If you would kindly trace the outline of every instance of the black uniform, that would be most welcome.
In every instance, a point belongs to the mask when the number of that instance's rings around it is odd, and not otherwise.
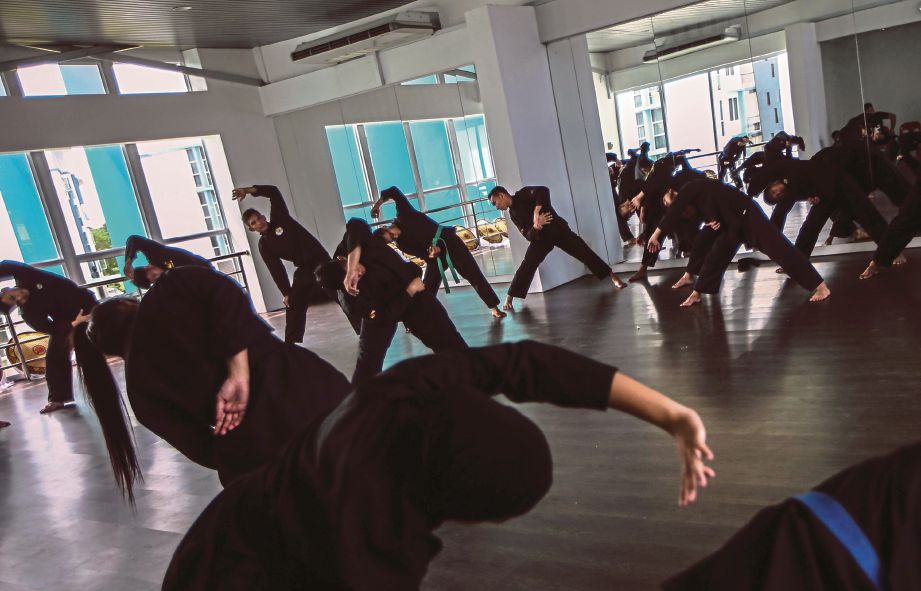
[[[873,261],[878,265],[884,267],[891,266],[896,257],[901,253],[921,228],[921,189],[916,181],[906,198],[900,205],[898,214],[890,223],[878,242],[878,247],[873,257]]]
[[[567,222],[555,212],[551,204],[549,188],[541,186],[528,186],[522,188],[512,196],[512,204],[509,209],[511,220],[526,239],[530,242],[521,265],[516,271],[509,288],[508,296],[524,299],[539,265],[553,249],[557,247],[586,265],[599,280],[608,277],[612,271],[607,263],[588,246],[583,239],[571,230]],[[554,219],[540,230],[533,227],[534,208],[538,205],[542,206],[541,213],[551,213]]]
[[[137,235],[132,235],[127,240],[125,246],[125,260],[127,264],[133,262],[139,252],[145,256],[150,264],[165,270],[185,266],[212,267],[211,263],[205,258],[184,249],[167,246],[151,239]]]
[[[684,155],[669,154],[658,160],[643,186],[644,231],[641,235],[646,242],[659,225],[666,211],[663,198],[669,187],[677,183],[681,185],[691,181],[707,178],[704,174],[691,166]],[[687,246],[689,250],[697,230],[694,226],[694,221],[683,218],[685,223],[676,224],[667,232],[662,234],[662,238],[671,237],[678,247]],[[658,259],[658,253],[645,250],[643,254],[642,265],[648,267],[654,267]],[[679,172],[675,172],[678,167],[682,168]]]
[[[634,240],[635,238],[629,226],[628,221],[629,216],[625,216],[622,214],[619,206],[625,201],[618,191],[618,187],[619,179],[627,168],[621,169],[616,166],[612,166],[609,161],[609,179],[611,184],[613,200],[615,207],[615,213],[618,224],[619,233],[623,242]]]
[[[334,367],[306,349],[280,341],[265,322],[256,314],[248,297],[238,284],[219,272],[198,267],[181,267],[164,274],[142,298],[127,350],[125,373],[128,399],[138,421],[196,463],[216,470],[224,484],[274,458],[285,444],[312,419],[325,414],[342,400],[350,388],[348,380]],[[248,407],[242,423],[224,436],[215,436],[211,428],[215,420],[215,397],[227,375],[226,361],[245,348],[248,352],[250,375]]]
[[[411,297],[406,292],[407,286],[419,276],[419,267],[405,261],[379,237],[373,235],[367,223],[355,217],[348,222],[345,236],[336,250],[336,256],[345,256],[357,247],[361,247],[360,263],[365,267],[365,275],[359,280],[357,297],[346,293],[342,284],[324,287],[337,290],[339,299],[347,315],[359,325],[359,352],[351,383],[358,385],[381,371],[388,350],[400,321],[425,345],[436,352],[446,350],[467,348],[466,344],[433,291],[426,290]]]
[[[281,293],[289,298],[286,313],[285,341],[291,343],[302,342],[305,330],[307,310],[311,299],[317,295],[319,286],[313,273],[317,266],[330,260],[329,255],[317,239],[291,216],[282,196],[275,186],[255,186],[257,194],[268,198],[271,204],[269,226],[266,232],[262,234],[259,243],[260,253]],[[292,261],[296,268],[292,282],[290,282],[282,260]]]
[[[680,209],[670,208],[671,215],[663,215],[658,226],[661,230],[660,237],[670,236],[677,237],[680,243],[686,244],[687,248],[681,247],[681,250],[690,252],[686,272],[694,276],[698,275],[719,233],[703,223],[707,221],[704,217],[704,213],[693,200],[686,199],[677,204]],[[706,180],[706,175],[693,168],[687,168],[674,176],[669,186],[680,192],[686,184],[699,180]]]
[[[427,261],[423,279],[427,290],[437,293],[442,278],[436,260],[428,258],[428,249],[432,246],[439,224],[429,217],[413,208],[406,196],[396,187],[391,187],[380,194],[383,199],[392,199],[396,206],[397,214],[396,221],[402,232],[396,243],[403,252]],[[443,227],[438,245],[443,251],[439,256],[444,268],[448,269],[447,252],[457,272],[468,281],[488,308],[496,308],[499,304],[499,299],[470,252],[452,227]]]
[[[743,174],[742,178],[747,182],[747,176],[753,174],[754,170],[768,164],[785,159],[793,159],[793,148],[791,142],[800,146],[800,149],[804,149],[805,144],[803,138],[796,136],[792,136],[784,131],[780,131],[765,144],[762,151],[755,152],[736,168],[736,174]]]
[[[18,286],[27,289],[30,293],[28,301],[20,307],[20,314],[25,322],[33,329],[50,335],[45,360],[49,402],[71,402],[74,398],[71,356],[76,338],[85,338],[86,323],[74,328],[71,323],[81,311],[88,315],[98,302],[91,291],[80,287],[73,281],[52,273],[40,270],[20,262],[5,260],[0,262],[0,279],[12,277]]]
[[[742,192],[718,181],[708,179],[690,182],[682,188],[662,222],[663,232],[673,227],[688,206],[701,212],[704,220],[720,222],[720,228],[704,261],[694,289],[701,293],[717,293],[724,273],[743,242],[758,249],[783,268],[792,279],[811,292],[824,281],[809,262],[766,217],[758,205]]]
[[[718,551],[665,583],[665,591],[699,590],[720,591],[753,590],[762,591],[915,591],[921,587],[921,441],[887,455],[871,459],[844,470],[816,487],[805,496],[794,497],[762,510]],[[858,535],[847,538],[851,547],[862,547],[863,565],[870,566],[876,558],[876,569],[861,567],[854,554],[834,531],[825,515],[829,505],[837,505],[836,516],[849,516],[852,532],[861,532],[865,545],[857,546]],[[815,498],[825,505],[818,513],[812,509]],[[831,520],[836,529],[848,520]]]
[[[735,173],[735,164],[745,152],[745,145],[739,145],[739,141],[740,137],[733,137],[724,147],[718,156],[718,164],[717,179],[724,182],[728,172],[737,188],[741,188],[741,182]]]
[[[499,391],[515,402],[547,402],[566,407],[605,409],[616,369],[554,346],[526,341],[444,353],[404,361],[359,387],[324,420],[310,424],[277,461],[229,486],[206,508],[179,545],[165,577],[163,591],[346,589],[357,591],[418,589],[442,543],[431,533],[446,520],[478,521],[507,519],[526,513],[546,494],[552,482],[552,461],[546,439],[537,427],[514,408],[491,399]]]

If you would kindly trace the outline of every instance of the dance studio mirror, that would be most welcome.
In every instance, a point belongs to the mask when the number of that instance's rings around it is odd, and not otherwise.
[[[782,132],[795,138],[788,149],[794,158],[809,158],[840,140],[840,131],[856,118],[870,131],[850,144],[866,150],[866,156],[849,165],[853,176],[861,178],[874,206],[887,221],[896,214],[900,190],[889,187],[914,180],[915,146],[921,138],[921,110],[916,101],[914,72],[921,57],[921,13],[916,2],[764,0],[709,0],[587,34],[605,150],[614,175],[622,175],[617,185],[619,203],[630,200],[637,189],[623,174],[631,154],[648,141],[650,160],[684,150],[700,150],[686,154],[691,166],[746,188],[761,155],[747,165],[743,164]],[[814,255],[875,250],[875,245],[849,215],[838,215],[824,223]],[[787,214],[783,231],[794,242],[811,206],[799,200]],[[735,138],[746,136],[750,140],[732,165],[721,171],[718,154]],[[674,245],[660,253],[661,266],[679,265],[683,252]],[[621,211],[630,231],[621,235],[626,241],[643,229],[637,215]],[[640,263],[642,247],[626,245],[624,251],[625,262]],[[770,215],[774,208],[759,197],[755,201]],[[877,113],[864,115],[864,103],[873,103]],[[894,57],[892,47],[907,48]],[[620,162],[611,163],[613,152]]]

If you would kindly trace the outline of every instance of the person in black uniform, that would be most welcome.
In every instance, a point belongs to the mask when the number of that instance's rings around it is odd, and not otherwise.
[[[140,301],[126,297],[109,299],[94,308],[87,331],[92,342],[104,355],[124,357],[127,398],[138,421],[197,464],[216,470],[224,485],[273,458],[304,425],[338,405],[350,388],[348,380],[336,368],[306,349],[280,341],[253,308],[249,297],[235,281],[218,271],[200,267],[180,267],[163,274]],[[99,418],[118,484],[130,499],[134,480],[139,474],[133,443],[121,405],[121,396],[106,364],[99,371],[109,377],[109,386],[87,390]]]
[[[39,412],[45,414],[66,408],[74,403],[71,355],[75,350],[79,366],[82,360],[91,362],[92,348],[85,339],[85,321],[97,302],[92,292],[79,286],[69,279],[15,261],[5,260],[0,262],[0,280],[13,279],[17,285],[0,290],[0,310],[8,314],[12,308],[18,306],[23,320],[35,330],[49,335],[48,347],[45,358],[48,403]]]
[[[763,146],[763,150],[754,153],[735,169],[737,175],[741,175],[743,182],[747,184],[756,169],[768,164],[784,159],[793,159],[793,149],[795,145],[801,151],[805,150],[805,140],[799,136],[793,136],[783,131],[777,133]]]
[[[380,207],[389,200],[394,200],[398,216],[391,225],[380,230],[381,237],[386,243],[395,242],[402,252],[427,261],[423,279],[426,289],[434,294],[438,292],[442,277],[437,260],[441,260],[443,270],[448,268],[448,256],[460,275],[468,281],[495,318],[502,319],[507,315],[499,309],[499,299],[463,241],[457,237],[453,227],[441,227],[436,221],[415,209],[403,193],[395,186],[382,191],[380,197],[371,208],[371,216],[378,219],[380,212]],[[441,232],[437,245],[434,241],[440,227]]]
[[[860,279],[868,279],[878,274],[882,268],[888,268],[894,265],[901,265],[908,262],[903,252],[909,243],[921,228],[921,188],[917,179],[921,179],[921,165],[914,159],[905,161],[916,175],[916,180],[907,196],[900,204],[898,214],[891,221],[879,241],[877,249],[867,267],[860,275]]]
[[[123,273],[141,288],[148,289],[160,276],[165,271],[176,267],[189,266],[212,267],[211,263],[205,258],[184,249],[164,245],[158,242],[139,235],[132,235],[127,240],[125,245],[124,266]],[[134,267],[133,263],[139,251],[148,259],[148,265],[141,267]]]
[[[705,259],[692,292],[680,306],[687,307],[700,302],[701,293],[714,294],[718,292],[724,273],[743,242],[759,250],[787,271],[791,278],[813,294],[809,300],[814,302],[826,299],[831,293],[824,281],[805,256],[791,244],[786,238],[768,219],[758,205],[744,193],[721,182],[708,179],[693,181],[683,186],[673,185],[666,194],[665,201],[669,209],[660,226],[653,234],[648,245],[649,250],[657,250],[660,246],[659,239],[676,221],[688,206],[701,212],[708,225],[719,233]]]
[[[787,591],[913,591],[921,588],[921,444],[920,440],[886,455],[870,459],[843,470],[806,493],[794,496],[760,511],[719,550],[664,583],[664,591],[736,591],[740,590]]]
[[[466,343],[433,292],[426,288],[417,266],[404,260],[378,236],[374,235],[364,220],[353,218],[348,222],[345,234],[335,253],[335,259],[318,267],[315,275],[327,291],[339,291],[339,300],[350,319],[354,319],[359,328],[359,350],[351,384],[357,385],[378,374],[383,367],[386,354],[400,322],[425,345],[436,352],[446,350],[467,348]]]
[[[714,457],[707,445],[704,426],[696,413],[611,367],[558,347],[530,341],[428,355],[399,363],[356,389],[332,414],[307,426],[277,461],[243,478],[224,490],[201,514],[177,548],[163,582],[163,591],[341,589],[357,591],[419,589],[428,567],[442,546],[433,533],[445,521],[477,522],[506,520],[529,512],[552,486],[553,466],[548,443],[539,428],[516,409],[491,398],[501,392],[514,402],[545,402],[565,407],[620,410],[663,429],[675,439],[681,460],[680,505],[692,503],[714,473],[704,462]]]
[[[276,186],[257,185],[249,187],[235,188],[233,192],[233,200],[242,200],[248,195],[268,197],[270,204],[270,220],[255,209],[247,209],[242,216],[244,222],[250,230],[260,234],[259,249],[262,257],[283,297],[286,313],[285,343],[302,343],[305,332],[307,311],[310,303],[319,293],[319,287],[313,272],[317,266],[330,260],[330,256],[317,239],[291,216],[283,198]],[[291,282],[281,260],[292,261],[296,268]]]
[[[880,111],[876,111],[872,103],[868,102],[864,104],[864,111],[849,120],[845,125],[845,129],[851,130],[855,130],[863,127],[866,131],[866,135],[872,135],[872,130],[885,126],[886,120],[889,123],[888,128],[894,132],[896,129],[896,115],[892,113]]]
[[[744,154],[746,146],[752,143],[751,139],[746,135],[731,138],[722,150],[718,156],[718,167],[717,176],[718,180],[725,182],[727,173],[737,188],[741,188],[741,180],[735,170],[735,166],[741,156]]]
[[[599,280],[609,278],[619,290],[627,285],[611,270],[610,266],[589,247],[582,238],[572,231],[566,221],[557,215],[551,204],[549,188],[541,186],[525,186],[512,196],[505,187],[497,186],[489,194],[490,203],[501,211],[509,211],[512,222],[529,242],[525,257],[513,277],[503,307],[507,310],[512,309],[514,297],[524,299],[539,265],[552,250],[557,247],[586,265]]]
[[[622,241],[626,244],[634,244],[636,239],[629,226],[628,220],[632,212],[622,207],[624,201],[621,197],[618,191],[618,185],[624,166],[619,159],[616,153],[608,152],[606,156],[609,178],[611,185],[616,218],[618,222],[618,228]]]

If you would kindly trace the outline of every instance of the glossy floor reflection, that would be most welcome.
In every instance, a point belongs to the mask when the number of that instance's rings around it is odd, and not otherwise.
[[[523,410],[545,429],[556,461],[554,488],[530,515],[500,525],[446,526],[439,531],[446,547],[430,568],[425,590],[502,589],[554,590],[595,589],[645,590],[717,547],[759,508],[807,488],[847,465],[919,438],[921,418],[917,356],[921,341],[921,251],[914,252],[908,267],[865,283],[856,279],[868,256],[851,254],[817,263],[834,292],[829,302],[807,305],[805,292],[776,274],[771,264],[744,275],[730,270],[721,298],[686,311],[677,307],[684,295],[668,288],[679,271],[654,272],[648,285],[634,285],[617,294],[607,285],[586,277],[545,295],[533,295],[504,323],[494,323],[469,288],[441,296],[465,337],[473,346],[528,337],[555,343],[614,364],[699,410],[708,425],[718,476],[696,506],[681,510],[677,505],[677,461],[668,437],[623,415],[527,405]],[[194,466],[143,428],[135,429],[147,480],[139,489],[137,514],[125,508],[114,488],[95,419],[85,405],[44,418],[36,414],[45,399],[44,385],[36,382],[0,399],[0,417],[15,423],[0,433],[0,588],[5,591],[82,589],[126,591],[157,589],[171,552],[192,520],[220,488],[213,473]],[[311,310],[308,346],[349,374],[356,342],[339,310],[329,305]],[[399,333],[387,363],[426,351],[410,337]]]

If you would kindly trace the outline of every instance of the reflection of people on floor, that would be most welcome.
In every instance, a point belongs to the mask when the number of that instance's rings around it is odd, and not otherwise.
[[[48,391],[48,402],[39,413],[46,414],[72,406],[74,402],[71,354],[76,353],[77,365],[81,367],[99,357],[87,340],[85,322],[97,301],[92,292],[59,275],[38,269],[20,262],[5,260],[0,262],[0,281],[11,278],[15,281],[15,286],[0,289],[0,311],[7,314],[18,305],[23,321],[35,330],[49,335],[48,346],[45,358],[45,372]]]
[[[704,261],[692,292],[680,306],[687,307],[700,302],[702,293],[714,294],[718,292],[724,274],[743,242],[759,250],[787,271],[791,278],[812,293],[810,301],[824,300],[830,295],[830,291],[819,274],[809,262],[766,217],[760,207],[742,192],[718,181],[706,179],[693,181],[683,186],[675,184],[666,193],[665,202],[669,208],[666,218],[680,216],[688,206],[700,211],[709,228],[718,232]],[[650,250],[658,250],[663,228],[657,228],[647,245]],[[663,225],[667,228],[676,222],[664,218]]]
[[[457,235],[453,227],[440,226],[436,221],[413,207],[405,195],[396,187],[391,187],[381,192],[381,196],[372,207],[371,214],[374,218],[379,217],[380,207],[389,200],[394,200],[397,212],[396,218],[390,226],[379,229],[380,236],[386,243],[394,242],[403,252],[426,261],[423,283],[429,292],[436,294],[449,266],[453,266],[460,275],[468,281],[495,318],[502,319],[507,315],[499,309],[499,299],[468,248]]]
[[[553,249],[557,247],[586,265],[599,280],[609,278],[618,289],[627,285],[617,277],[608,264],[589,247],[581,237],[571,230],[567,222],[557,214],[551,203],[549,188],[541,186],[526,186],[512,195],[503,186],[496,186],[489,194],[490,203],[501,211],[508,211],[512,221],[529,243],[524,259],[513,277],[503,308],[509,310],[513,307],[513,298],[524,299],[539,265]]]
[[[198,518],[176,550],[162,586],[165,591],[199,591],[214,589],[419,589],[428,567],[442,546],[433,531],[449,520],[470,523],[503,521],[528,513],[549,490],[554,475],[550,448],[541,430],[515,408],[492,399],[501,392],[514,402],[544,402],[564,407],[620,410],[667,431],[677,443],[681,466],[680,505],[687,505],[714,474],[703,462],[712,458],[703,424],[695,412],[606,365],[552,345],[526,341],[443,353],[403,361],[359,387],[323,420],[308,424],[275,462],[241,479],[222,492]]]
[[[181,248],[167,246],[158,242],[139,235],[131,235],[127,240],[125,246],[125,260],[123,273],[137,285],[142,288],[147,289],[161,276],[164,271],[177,267],[188,266],[212,267],[211,263],[205,258]],[[146,266],[134,267],[133,262],[139,252],[145,256],[148,262]]]
[[[315,267],[330,260],[330,256],[316,238],[291,216],[283,197],[276,186],[260,185],[233,189],[233,200],[242,200],[248,195],[268,197],[271,206],[269,219],[255,209],[247,209],[241,216],[249,230],[260,234],[259,251],[277,287],[282,294],[286,312],[285,343],[302,343],[305,334],[307,311],[310,303],[319,293],[319,286],[314,275]],[[288,276],[282,260],[291,261],[296,268],[291,282]]]
[[[219,272],[201,267],[179,267],[164,274],[140,301],[128,297],[108,299],[94,309],[88,330],[92,342],[103,354],[125,358],[125,381],[128,401],[137,420],[195,463],[217,471],[223,485],[271,460],[301,427],[338,404],[351,385],[339,371],[307,349],[280,341],[253,308],[249,297],[235,281]],[[87,389],[100,421],[118,483],[130,498],[132,483],[140,472],[117,386],[105,362],[95,371],[109,379],[100,387]]]
[[[859,591],[868,590],[911,591],[921,589],[921,543],[921,441],[884,455],[859,463],[836,474],[811,490],[761,510],[718,550],[664,584],[665,591],[736,591],[746,589],[797,591]]]

